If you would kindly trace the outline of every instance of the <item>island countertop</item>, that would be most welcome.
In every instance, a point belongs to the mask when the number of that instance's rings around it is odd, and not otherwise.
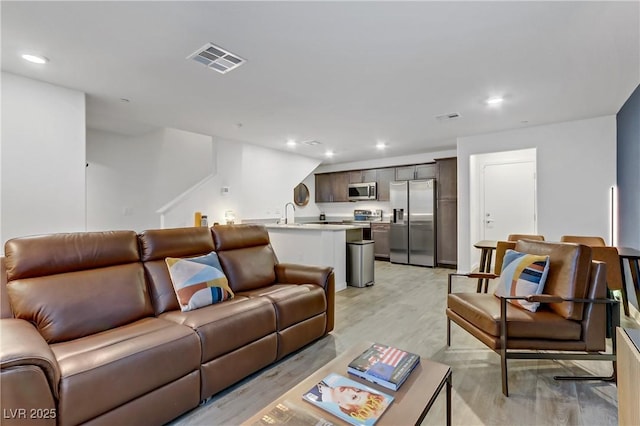
[[[334,231],[344,231],[354,229],[361,229],[360,227],[352,225],[323,224],[309,224],[296,223],[292,224],[265,224],[266,229],[289,229],[306,231],[311,230]]]

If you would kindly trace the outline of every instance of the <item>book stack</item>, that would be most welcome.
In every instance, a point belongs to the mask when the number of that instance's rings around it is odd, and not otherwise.
[[[366,350],[349,364],[347,369],[348,373],[385,387],[392,390],[397,391],[420,361],[420,356],[394,347],[377,343],[375,343]]]

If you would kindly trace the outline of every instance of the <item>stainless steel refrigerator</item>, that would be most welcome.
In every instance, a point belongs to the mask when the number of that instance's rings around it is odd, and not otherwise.
[[[435,263],[435,179],[426,180],[390,182],[390,205],[392,212],[390,231],[390,262],[395,263],[434,267]]]

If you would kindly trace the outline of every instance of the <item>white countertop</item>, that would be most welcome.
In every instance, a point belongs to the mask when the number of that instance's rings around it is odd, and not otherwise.
[[[343,231],[353,229],[361,229],[361,227],[352,225],[344,225],[322,224],[297,224],[264,224],[267,229],[297,230],[306,231],[319,231],[317,230],[326,231]]]

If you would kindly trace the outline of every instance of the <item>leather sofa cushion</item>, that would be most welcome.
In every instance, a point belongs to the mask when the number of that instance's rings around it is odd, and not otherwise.
[[[200,345],[198,337],[190,328],[157,318],[147,318],[137,322],[72,341],[51,345],[52,349],[58,360],[61,372],[59,411],[60,424],[77,424],[86,421],[159,388],[199,369],[200,363]]]
[[[104,267],[135,262],[140,260],[136,233],[132,231],[112,231],[106,232],[65,233],[20,238],[9,240],[5,245],[7,281]]]
[[[265,227],[261,225],[247,224],[233,226],[218,225],[211,227],[211,231],[214,241],[216,251],[225,251],[251,247],[260,246],[264,246],[270,244],[269,235]]]
[[[542,307],[535,313],[517,307],[507,302],[507,335],[511,338],[565,340],[581,340],[582,327],[580,322],[565,319],[556,313]],[[500,299],[492,294],[478,293],[452,293],[447,296],[447,308],[486,333],[496,337],[500,336]]]
[[[181,228],[150,230],[143,231],[139,236],[141,251],[141,257],[144,262],[154,260],[163,260],[167,257],[191,257],[209,253],[214,250],[213,239],[209,228],[205,227],[187,227]]]
[[[142,254],[142,258],[147,276],[151,298],[156,317],[165,312],[180,309],[164,258],[171,257],[179,258],[186,257],[193,257],[208,254],[214,250],[213,239],[209,228],[203,227],[190,227],[186,228],[147,230],[141,233],[139,237]]]
[[[555,243],[521,240],[516,243],[516,250],[521,252],[539,255],[548,255],[550,259],[549,271],[543,293],[569,298],[586,298],[589,285],[589,277],[591,257],[591,250],[588,246],[566,243]],[[567,319],[574,320],[582,320],[584,304],[569,302],[560,303],[548,304],[548,308]]]
[[[269,299],[273,304],[276,310],[277,326],[279,332],[293,325],[327,311],[326,297],[323,289],[315,284],[302,284],[298,285],[292,284],[287,285],[278,284],[238,294],[252,298],[261,297]]]
[[[211,230],[214,240],[215,248],[231,288],[235,292],[247,291],[273,284],[276,280],[275,269],[277,258],[270,244],[268,232],[263,225],[248,225],[219,226],[213,226]]]
[[[226,251],[218,251],[218,256],[231,288],[234,292],[239,292],[256,289],[270,285],[274,283],[276,278],[275,272],[276,258],[270,243],[269,245],[251,247]]]
[[[161,318],[180,324],[185,325],[196,331],[200,338],[202,349],[202,364],[242,347],[276,331],[276,314],[271,302],[267,298],[249,299],[238,294],[235,299],[187,312],[173,311],[162,314]]]
[[[123,325],[153,314],[153,310],[146,286],[142,264],[138,262],[123,265],[106,267],[91,270],[70,272],[47,276],[14,280],[7,284],[7,290],[15,317],[33,323],[47,342],[52,343],[75,339]]]
[[[157,316],[167,311],[180,310],[180,306],[173,288],[166,263],[163,258],[163,260],[144,261],[144,267],[149,285],[150,294],[155,314]]]

